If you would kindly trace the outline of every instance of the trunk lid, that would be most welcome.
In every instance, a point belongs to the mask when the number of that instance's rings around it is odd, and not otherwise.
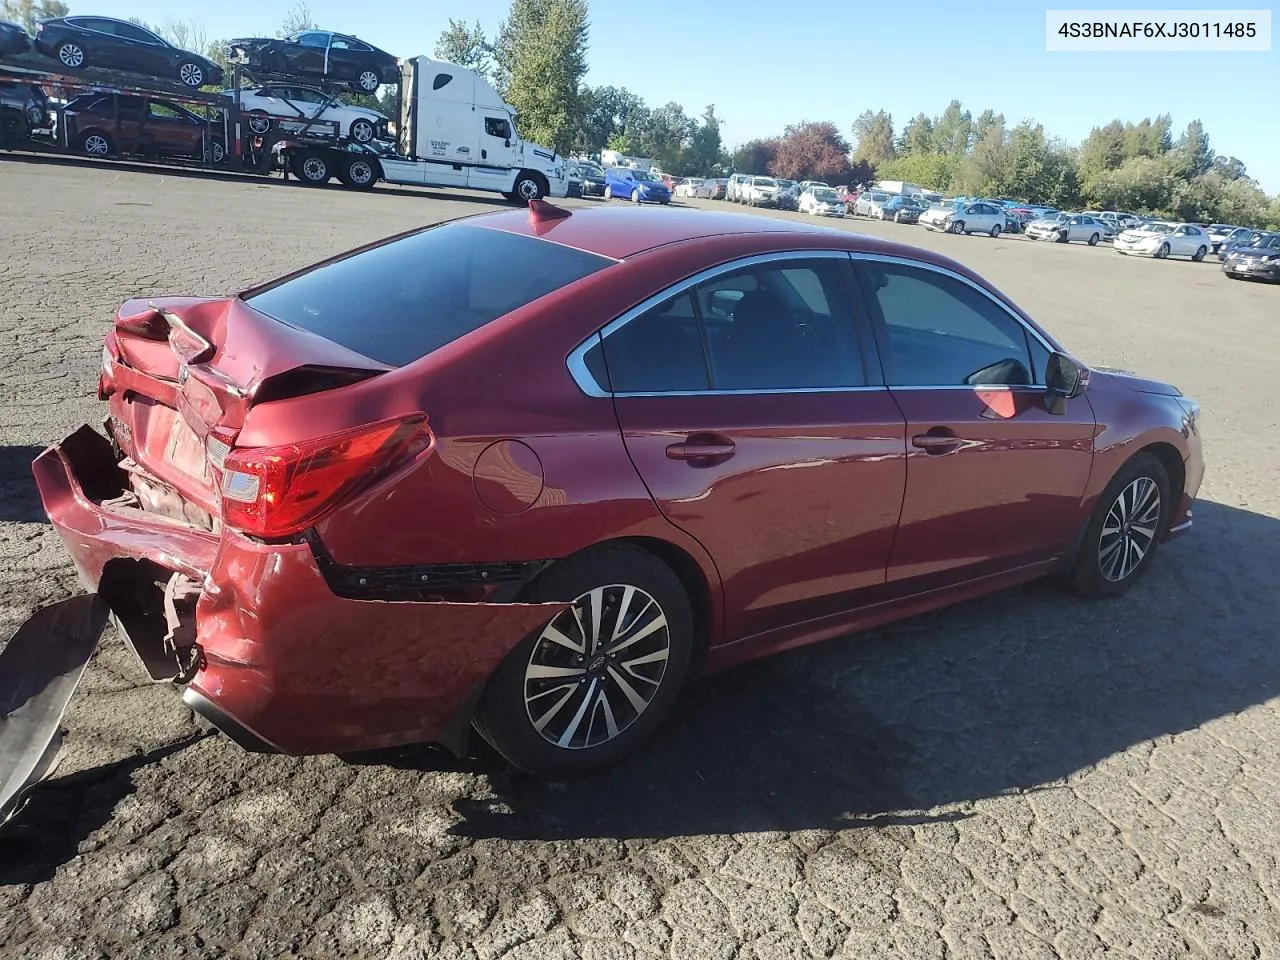
[[[196,504],[210,519],[218,514],[214,468],[255,404],[337,388],[376,376],[391,368],[326,339],[266,317],[239,299],[170,298],[128,301],[120,308],[104,349],[100,396],[111,401],[108,427],[134,480],[133,488],[161,512],[172,516],[178,508],[186,520],[196,519],[184,505]]]

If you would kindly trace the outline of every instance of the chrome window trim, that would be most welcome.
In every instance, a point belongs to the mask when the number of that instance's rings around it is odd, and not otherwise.
[[[868,385],[837,387],[778,388],[772,389],[614,392],[599,384],[591,374],[584,357],[594,347],[628,323],[669,299],[687,292],[693,287],[724,274],[766,263],[793,260],[829,259],[886,263],[924,269],[963,283],[983,296],[1003,311],[1050,353],[1059,352],[1039,332],[989,291],[972,280],[946,267],[905,257],[842,250],[816,249],[785,251],[754,255],[712,267],[682,280],[651,296],[606,324],[579,344],[567,357],[566,366],[571,377],[582,392],[592,398],[727,396],[934,390],[1018,390],[1043,391],[1041,385],[968,385],[908,386]]]

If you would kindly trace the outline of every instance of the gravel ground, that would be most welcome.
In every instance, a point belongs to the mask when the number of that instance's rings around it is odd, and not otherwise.
[[[701,682],[645,754],[586,782],[541,784],[513,776],[486,754],[459,764],[426,747],[358,762],[250,756],[221,736],[204,736],[169,688],[147,685],[118,642],[105,642],[70,710],[65,764],[0,843],[0,957],[491,958],[892,958],[1280,957],[1280,649],[1280,457],[1274,368],[1280,356],[1280,289],[1227,281],[1213,263],[1131,261],[1102,248],[932,235],[917,227],[845,223],[947,252],[991,277],[1086,359],[1170,379],[1203,403],[1208,471],[1193,533],[1165,549],[1151,574],[1123,601],[1084,603],[1037,584],[871,633],[792,653]],[[94,393],[101,338],[114,308],[131,294],[222,293],[394,231],[493,207],[473,196],[382,189],[366,194],[9,157],[0,170],[0,637],[41,605],[77,591],[74,574],[40,509],[27,465],[39,448],[100,415]]]

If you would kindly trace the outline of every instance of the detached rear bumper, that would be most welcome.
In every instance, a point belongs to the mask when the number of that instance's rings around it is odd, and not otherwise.
[[[442,739],[499,662],[525,635],[565,608],[565,604],[406,602],[342,599],[330,590],[308,543],[266,544],[227,530],[219,536],[109,502],[125,487],[108,440],[86,426],[36,459],[33,468],[44,505],[87,589],[100,594],[128,642],[155,680],[190,681],[184,700],[247,748],[295,754],[337,753]],[[175,655],[165,646],[164,583],[175,572],[194,582],[195,599],[182,611],[183,643]]]

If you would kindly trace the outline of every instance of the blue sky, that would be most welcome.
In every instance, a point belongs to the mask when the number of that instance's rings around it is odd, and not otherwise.
[[[1280,109],[1277,104],[1280,64],[1275,48],[1269,53],[1046,53],[1045,10],[1073,4],[997,0],[982,7],[952,0],[926,0],[905,4],[861,4],[840,0],[701,0],[685,4],[643,0],[590,0],[592,24],[588,84],[627,87],[653,106],[676,100],[693,116],[715,103],[727,145],[778,132],[797,119],[832,120],[849,136],[854,118],[865,109],[888,109],[897,128],[921,110],[936,116],[954,96],[975,114],[990,106],[1012,123],[1034,117],[1051,134],[1077,143],[1095,125],[1171,112],[1176,132],[1194,117],[1203,120],[1216,152],[1239,157],[1270,194],[1280,192]],[[346,0],[310,0],[311,13],[321,26],[355,34],[401,57],[430,53],[449,16],[479,21],[491,35],[509,6],[509,0],[354,4]],[[183,7],[214,37],[273,35],[293,0],[217,0]],[[175,7],[170,0],[69,0],[72,10],[163,22]],[[1147,3],[1131,0],[1112,5],[1114,9],[1212,8],[1214,4]],[[1271,0],[1244,0],[1218,9],[1271,9]],[[1226,78],[1250,79],[1238,87]]]

